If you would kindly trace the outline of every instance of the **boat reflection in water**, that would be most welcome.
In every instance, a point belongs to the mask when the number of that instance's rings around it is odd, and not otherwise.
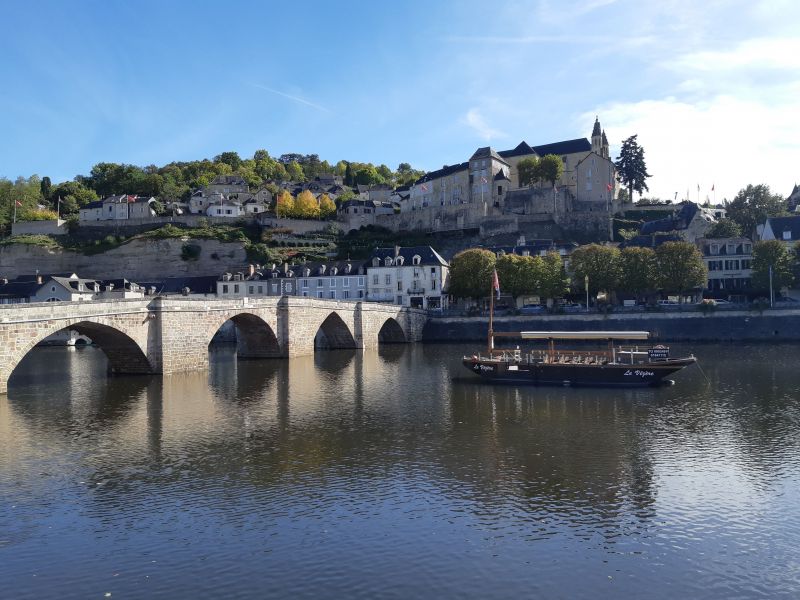
[[[488,351],[486,356],[477,354],[463,358],[464,367],[483,378],[500,382],[546,385],[577,385],[631,387],[655,386],[667,383],[666,377],[696,362],[695,356],[670,358],[668,346],[616,345],[618,341],[630,342],[648,340],[649,331],[561,331],[493,332],[490,320]],[[522,352],[518,346],[514,349],[494,349],[494,338],[498,336],[547,341],[547,348]],[[556,348],[556,341],[570,340],[583,342],[603,340],[608,342],[607,348],[601,349],[577,350]]]

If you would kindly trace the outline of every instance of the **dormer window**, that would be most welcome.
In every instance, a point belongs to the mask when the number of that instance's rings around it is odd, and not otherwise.
[[[792,238],[791,231],[784,231],[783,234],[783,240],[791,240]]]
[[[391,257],[386,257],[384,260],[384,266],[390,266],[392,265],[392,261]]]
[[[720,250],[720,248],[719,244],[711,244],[709,250],[711,255],[718,255]]]
[[[421,257],[418,255],[414,255],[412,259],[412,264],[415,265],[419,265],[421,262]]]
[[[399,266],[402,266],[404,263],[404,259],[402,256],[398,256],[395,261],[395,264]]]
[[[338,268],[336,267],[332,267],[330,273],[330,274],[334,276],[337,275],[338,271]]]
[[[373,267],[378,267],[380,263],[380,262],[379,258],[375,257],[372,262],[373,263]]]

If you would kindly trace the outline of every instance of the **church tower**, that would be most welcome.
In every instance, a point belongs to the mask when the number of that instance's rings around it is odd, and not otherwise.
[[[599,121],[598,117],[596,116],[591,138],[591,147],[592,151],[602,156],[602,130]]]
[[[609,146],[607,138],[604,129],[602,133],[601,156],[607,159],[610,159],[609,152]]]

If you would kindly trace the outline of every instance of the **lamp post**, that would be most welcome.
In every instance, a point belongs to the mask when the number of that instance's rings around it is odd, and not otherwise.
[[[586,311],[588,314],[589,310],[589,277],[587,273],[584,278],[584,282],[586,294]]]
[[[773,267],[770,263],[769,268],[769,278],[770,300],[770,307],[772,308],[774,304],[773,280]]]

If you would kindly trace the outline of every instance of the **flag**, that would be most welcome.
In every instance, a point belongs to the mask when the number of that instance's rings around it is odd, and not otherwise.
[[[698,182],[697,187],[697,191],[699,192],[700,190],[700,186]]]
[[[15,205],[19,207],[20,207],[24,206],[22,204],[19,200],[15,200]]]
[[[137,197],[136,195],[127,195],[126,199],[128,203],[129,202],[135,202],[135,201]]]
[[[421,186],[421,189],[425,192],[429,191],[428,190],[428,188],[426,184],[424,182]]]
[[[608,192],[612,191],[613,187],[611,183],[608,183],[606,187]]]
[[[558,189],[555,183],[554,182],[553,187],[554,193],[558,194]]]
[[[500,297],[500,288],[499,279],[496,270],[497,269],[493,270],[493,277],[492,286],[493,290],[496,290],[498,300]]]
[[[712,184],[711,192],[712,190],[712,193],[715,189],[715,184]]]
[[[488,181],[486,177],[481,177],[481,183],[485,184],[489,182]]]

